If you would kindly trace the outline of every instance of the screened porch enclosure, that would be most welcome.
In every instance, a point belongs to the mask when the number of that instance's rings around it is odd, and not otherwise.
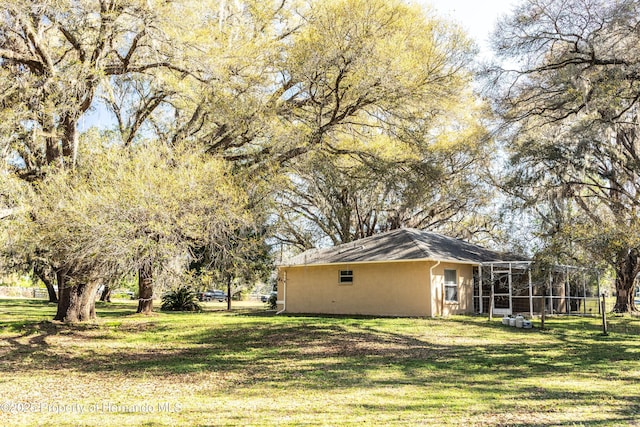
[[[493,306],[493,314],[498,316],[520,314],[531,317],[541,315],[544,307],[546,314],[585,315],[594,315],[600,313],[599,297],[601,293],[600,276],[598,270],[569,266],[555,266],[542,270],[535,268],[530,260],[486,263],[474,268],[473,280],[474,284],[473,300],[475,313],[488,313]]]

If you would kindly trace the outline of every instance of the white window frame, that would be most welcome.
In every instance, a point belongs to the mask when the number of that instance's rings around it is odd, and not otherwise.
[[[456,269],[444,269],[443,275],[444,287],[444,294],[445,302],[458,303],[459,301],[459,296],[458,275]],[[455,288],[455,299],[448,299],[449,292],[447,292],[447,288]],[[450,282],[452,281],[447,282],[447,272],[453,272],[455,275],[455,282]]]
[[[342,285],[352,285],[354,280],[353,270],[349,269],[340,269],[339,272],[338,283]]]

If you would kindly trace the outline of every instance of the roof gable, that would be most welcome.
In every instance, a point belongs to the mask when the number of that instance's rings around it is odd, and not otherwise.
[[[404,228],[378,234],[349,243],[322,249],[313,249],[302,253],[283,262],[282,266],[371,262],[424,260],[431,260],[448,261],[479,264],[485,262],[507,260],[506,255],[466,242],[436,233],[408,228]]]

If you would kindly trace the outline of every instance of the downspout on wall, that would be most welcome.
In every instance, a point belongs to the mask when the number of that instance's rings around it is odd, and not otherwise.
[[[438,266],[439,266],[441,262],[439,259],[434,265],[430,267],[430,291],[432,296],[433,296],[434,284],[434,280],[433,269]],[[435,303],[436,313],[434,313],[434,305],[432,302],[431,307],[431,317],[435,317],[437,313],[438,306],[437,301],[437,293],[436,295],[436,299]],[[442,313],[439,314],[442,315]]]
[[[286,298],[287,278],[287,272],[285,269],[283,272],[283,300],[279,301],[276,301],[276,304],[280,304],[280,303],[284,306],[281,310],[276,312],[276,315],[282,314],[286,309]]]

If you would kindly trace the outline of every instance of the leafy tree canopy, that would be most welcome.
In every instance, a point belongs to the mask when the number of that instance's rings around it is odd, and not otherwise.
[[[511,157],[510,191],[524,202],[522,206],[536,210],[544,231],[562,255],[571,257],[583,249],[600,259],[604,258],[616,272],[617,311],[635,310],[633,295],[634,279],[640,271],[639,255],[640,241],[640,185],[639,92],[640,40],[638,34],[640,3],[630,0],[612,2],[601,0],[563,0],[541,1],[528,0],[501,23],[494,39],[495,49],[510,65],[491,69],[496,107],[506,123],[504,134]]]

